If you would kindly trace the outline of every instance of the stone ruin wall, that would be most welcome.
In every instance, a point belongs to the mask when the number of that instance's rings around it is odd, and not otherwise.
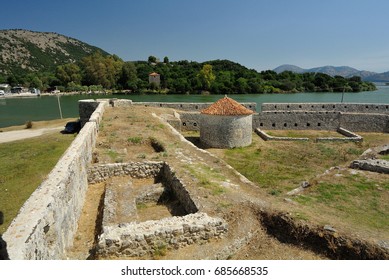
[[[104,229],[103,233],[100,237],[97,251],[99,255],[104,256],[115,255],[119,256],[124,255],[132,257],[138,257],[146,255],[152,255],[165,250],[178,249],[194,243],[205,242],[212,238],[221,238],[227,231],[227,225],[222,219],[210,217],[205,213],[197,213],[179,217],[175,217],[167,218],[156,221],[147,221],[139,224],[135,223],[126,223]]]
[[[104,210],[103,225],[103,231],[99,238],[97,249],[97,254],[102,257],[111,255],[137,257],[148,255],[152,255],[159,251],[164,250],[178,249],[194,243],[205,242],[212,238],[222,238],[226,233],[228,229],[227,223],[222,219],[213,217],[209,217],[206,213],[199,212],[200,206],[190,195],[185,185],[175,174],[174,170],[167,164],[163,162],[130,162],[125,163],[96,165],[90,168],[88,174],[88,181],[91,183],[101,182],[115,176],[129,176],[133,178],[155,178],[162,181],[165,188],[169,189],[180,202],[188,214],[180,217],[176,216],[159,220],[148,221],[140,223],[132,222],[116,224],[112,224],[105,216],[111,214]],[[109,200],[106,195],[104,202],[104,209],[110,209]]]
[[[13,260],[48,259],[63,259],[68,248],[72,246],[88,185],[87,180],[87,168],[92,158],[92,152],[95,145],[98,129],[98,124],[108,102],[100,102],[91,117],[93,121],[85,123],[83,128],[63,155],[48,176],[24,204],[18,214],[2,237],[6,243],[2,253],[6,258]]]

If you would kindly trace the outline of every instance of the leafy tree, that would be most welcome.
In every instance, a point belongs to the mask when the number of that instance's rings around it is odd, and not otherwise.
[[[203,86],[203,89],[208,90],[210,89],[212,83],[215,79],[216,78],[212,70],[212,65],[206,63],[200,71],[198,75]]]
[[[34,88],[43,89],[43,84],[39,77],[35,74],[28,74],[26,77],[26,83],[25,81],[26,86],[31,87],[29,88]]]
[[[56,68],[56,74],[55,74],[60,84],[64,86],[71,82],[75,83],[76,84],[81,84],[82,77],[81,72],[81,70],[79,66],[73,63],[62,65],[61,65]]]
[[[108,89],[116,87],[122,69],[123,61],[116,56],[110,56],[104,57],[99,51],[89,56],[82,59],[81,66],[83,73],[83,83],[86,85],[100,85],[103,87]]]
[[[157,58],[154,56],[149,56],[148,59],[148,63],[156,63],[157,62]]]
[[[135,65],[131,62],[125,62],[122,66],[121,73],[118,82],[121,88],[125,89],[129,89],[133,90],[137,89],[137,71]]]
[[[163,61],[164,61],[165,64],[169,64],[169,58],[166,56],[165,56]]]

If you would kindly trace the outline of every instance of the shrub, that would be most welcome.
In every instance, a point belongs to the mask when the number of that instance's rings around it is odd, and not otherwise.
[[[25,128],[27,129],[31,129],[33,125],[33,122],[31,121],[27,121],[25,124]]]

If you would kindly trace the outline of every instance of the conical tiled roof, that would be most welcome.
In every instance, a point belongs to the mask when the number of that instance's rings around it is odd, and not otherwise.
[[[225,97],[217,101],[208,107],[202,110],[201,113],[204,114],[211,115],[232,116],[245,115],[249,115],[253,114],[253,112],[234,100],[226,96]]]

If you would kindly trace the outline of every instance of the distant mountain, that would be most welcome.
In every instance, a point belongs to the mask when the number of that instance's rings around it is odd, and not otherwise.
[[[364,79],[364,80],[374,82],[389,82],[389,70],[388,72],[380,73],[373,75],[370,76]]]
[[[56,66],[77,61],[84,57],[89,55],[94,52],[99,51],[106,55],[107,53],[101,49],[90,45],[76,39],[55,33],[41,32],[37,32],[17,29],[19,30],[0,30],[0,74],[24,74],[33,71],[50,71],[54,70]]]
[[[332,76],[336,76],[336,75],[348,78],[354,76],[359,76],[364,80],[373,81],[377,81],[373,77],[380,74],[373,72],[368,71],[358,70],[354,68],[346,66],[341,66],[337,67],[333,66],[325,66],[307,69],[304,69],[294,65],[289,65],[285,64],[287,65],[282,65],[274,69],[275,72],[280,73],[284,71],[290,71],[298,73],[305,73],[310,72],[323,73]]]
[[[276,68],[272,70],[278,73],[281,73],[285,71],[290,71],[296,73],[302,73],[306,72],[306,70],[297,66],[288,64],[284,64],[284,65],[279,66]]]

